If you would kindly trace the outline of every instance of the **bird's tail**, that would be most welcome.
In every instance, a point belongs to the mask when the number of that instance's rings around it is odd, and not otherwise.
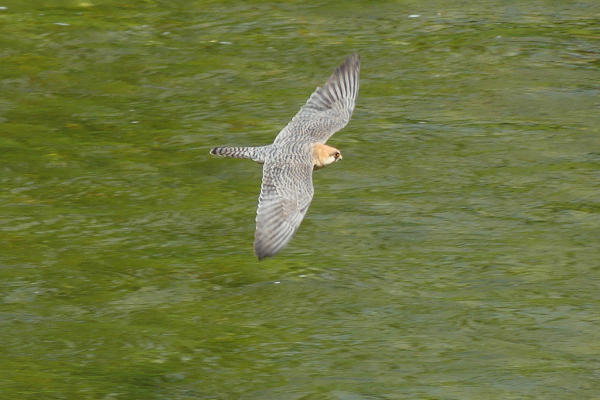
[[[262,162],[262,157],[260,157],[260,152],[257,147],[230,147],[225,146],[221,147],[216,147],[210,150],[210,154],[222,156],[227,157],[250,159],[260,163]]]

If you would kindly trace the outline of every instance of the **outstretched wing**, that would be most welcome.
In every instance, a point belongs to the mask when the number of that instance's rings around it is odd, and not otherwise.
[[[255,252],[260,260],[266,257],[273,256],[287,245],[297,230],[304,217],[311,202],[314,192],[312,181],[313,166],[308,164],[286,164],[282,165],[272,162],[266,162],[263,166],[263,177],[256,220],[256,229],[254,245]]]
[[[311,137],[315,142],[324,143],[335,133],[347,125],[354,109],[359,87],[360,57],[356,52],[347,58],[334,72],[325,85],[316,89],[307,102],[290,122],[278,135],[275,140],[276,143],[298,136]]]

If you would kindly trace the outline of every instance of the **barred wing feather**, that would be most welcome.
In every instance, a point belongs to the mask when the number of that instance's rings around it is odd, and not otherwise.
[[[360,56],[356,53],[347,57],[345,61],[337,68],[324,86],[316,89],[307,102],[290,122],[279,134],[275,139],[275,143],[288,140],[298,136],[307,136],[320,143],[324,143],[335,133],[347,125],[354,109],[359,87]]]
[[[289,164],[281,165],[271,162],[266,162],[263,166],[263,178],[256,220],[256,228],[254,248],[259,260],[274,255],[286,246],[296,232],[302,221],[312,200],[314,192],[312,181],[313,166],[308,164]]]

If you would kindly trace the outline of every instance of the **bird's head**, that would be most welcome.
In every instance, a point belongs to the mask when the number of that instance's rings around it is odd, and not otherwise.
[[[337,161],[342,159],[342,155],[338,149],[322,144],[317,144],[314,149],[314,161],[315,169],[319,169],[331,164]]]

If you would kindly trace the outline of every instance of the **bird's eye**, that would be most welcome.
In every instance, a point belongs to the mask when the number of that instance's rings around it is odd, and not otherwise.
[[[338,152],[337,151],[334,155],[334,156],[336,159],[340,157],[340,153]]]

